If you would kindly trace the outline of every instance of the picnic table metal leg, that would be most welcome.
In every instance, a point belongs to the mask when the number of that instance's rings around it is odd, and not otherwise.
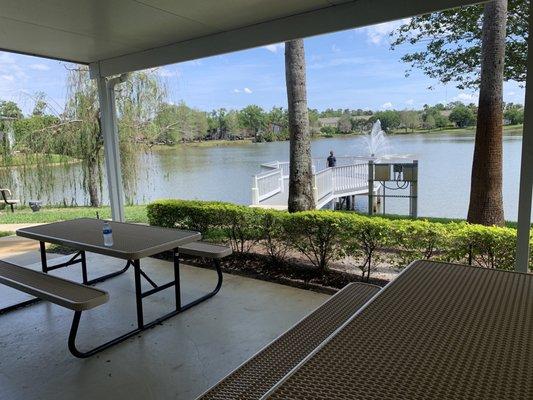
[[[95,354],[121,342],[143,331],[143,329],[135,329],[120,336],[105,343],[101,345],[84,352],[79,350],[76,345],[76,338],[78,330],[82,312],[80,311],[75,311],[69,335],[68,342],[68,346],[69,350],[75,357],[82,358],[87,358]]]
[[[138,328],[128,332],[99,346],[85,352],[78,350],[75,343],[81,317],[81,312],[75,312],[70,331],[68,342],[68,348],[73,355],[80,358],[87,358],[97,353],[123,341],[142,332],[143,331],[161,323],[170,318],[214,296],[221,288],[223,277],[221,269],[220,260],[212,260],[217,273],[217,283],[213,291],[182,306],[181,303],[181,296],[179,270],[179,255],[175,250],[173,260],[175,280],[142,293],[141,282],[141,276],[143,276],[140,264],[140,260],[130,260],[125,269],[132,265],[134,266],[135,287],[137,311],[137,318]],[[172,285],[175,289],[176,305],[175,310],[147,323],[144,323],[143,312],[142,299],[150,295],[171,287]]]
[[[82,268],[82,278],[83,284],[87,284],[88,282],[87,267],[86,262],[86,258],[85,251],[80,251],[81,262]]]
[[[98,277],[87,281],[86,284],[88,285],[92,285],[106,280],[122,274],[126,272],[130,267],[132,265],[132,261],[130,260],[129,259],[124,268],[118,271]]]
[[[217,283],[215,287],[212,291],[207,294],[196,299],[182,306],[180,310],[183,311],[188,309],[212,297],[217,294],[221,287],[223,281],[223,277],[221,269],[220,260],[214,258],[213,263],[217,273]]]
[[[47,273],[48,271],[46,254],[45,243],[41,241],[39,242],[40,250],[41,264],[42,272]]]
[[[141,277],[140,260],[133,260],[134,270],[135,287],[136,297],[137,319],[138,328],[141,329],[144,327],[143,316],[142,293],[141,284]]]
[[[181,292],[180,281],[179,260],[179,254],[176,250],[173,253],[173,264],[175,281],[174,285],[175,291],[175,298],[176,310],[181,310]]]

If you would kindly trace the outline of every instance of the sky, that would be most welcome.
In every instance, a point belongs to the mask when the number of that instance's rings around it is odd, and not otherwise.
[[[402,22],[396,21],[387,23],[308,38],[305,42],[307,73],[308,107],[318,109],[339,108],[383,110],[390,109],[419,109],[425,104],[446,103],[459,100],[466,103],[477,102],[476,92],[456,89],[453,84],[443,85],[416,71],[406,78],[405,71],[408,66],[400,61],[403,54],[414,49],[407,44],[394,51],[390,50],[389,32]],[[238,109],[254,103],[268,110],[274,106],[287,107],[286,97],[283,44],[273,44],[257,48],[158,68],[157,72],[168,87],[168,101],[175,103],[183,101],[190,106],[206,111],[218,108]],[[70,64],[46,59],[0,52],[0,100],[12,100],[17,102],[25,113],[31,112],[36,92],[44,92],[53,110],[58,114],[63,109],[66,93],[66,76]],[[523,103],[525,90],[513,81],[504,84],[504,98],[506,102]]]

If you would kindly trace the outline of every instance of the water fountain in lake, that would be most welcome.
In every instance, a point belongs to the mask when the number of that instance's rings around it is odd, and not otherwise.
[[[390,147],[388,138],[385,133],[382,129],[380,120],[378,120],[373,124],[371,132],[363,137],[364,140],[367,146],[368,155],[371,157],[384,156],[388,152]]]

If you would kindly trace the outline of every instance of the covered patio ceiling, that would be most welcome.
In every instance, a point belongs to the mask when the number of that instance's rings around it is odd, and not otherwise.
[[[383,22],[428,12],[476,2],[471,0],[225,0],[62,0],[20,1],[0,0],[0,49],[83,64],[90,64],[94,75],[107,76],[269,44],[281,41]]]
[[[288,40],[374,24],[464,5],[481,2],[476,0],[194,0],[37,0],[0,0],[0,49],[8,51],[90,65],[91,77],[97,79],[100,98],[107,173],[113,219],[123,220],[123,198],[114,101],[114,86],[123,81],[125,77],[106,78],[132,71],[201,58]],[[526,106],[522,152],[518,228],[517,269],[526,273],[528,268],[533,172],[533,137],[530,127],[533,121],[531,90],[533,83],[529,75],[526,90]],[[533,56],[531,51],[527,65],[533,69]],[[530,35],[530,48],[533,39]]]

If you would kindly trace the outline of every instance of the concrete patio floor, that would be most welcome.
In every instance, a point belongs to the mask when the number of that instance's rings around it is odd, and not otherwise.
[[[224,283],[220,292],[213,298],[123,343],[85,360],[75,358],[67,351],[67,338],[72,316],[69,310],[44,302],[0,316],[0,396],[1,400],[122,399],[193,399],[327,299],[327,295],[247,278],[224,274]],[[82,317],[78,345],[82,351],[133,328],[136,320],[132,270],[125,274],[102,283],[97,286],[108,291],[111,299],[107,304],[85,313]],[[215,271],[182,265],[182,286],[184,301],[210,290],[216,282]],[[144,300],[146,322],[172,308],[172,290],[168,290]],[[120,260],[88,253],[89,278],[121,268],[124,264]],[[143,259],[143,269],[157,282],[162,283],[172,279],[172,263],[154,259]],[[0,308],[28,297],[0,284]],[[81,273],[78,265],[53,272],[58,275],[80,281]],[[32,264],[37,270],[40,264]],[[17,256],[10,261],[17,262]]]

